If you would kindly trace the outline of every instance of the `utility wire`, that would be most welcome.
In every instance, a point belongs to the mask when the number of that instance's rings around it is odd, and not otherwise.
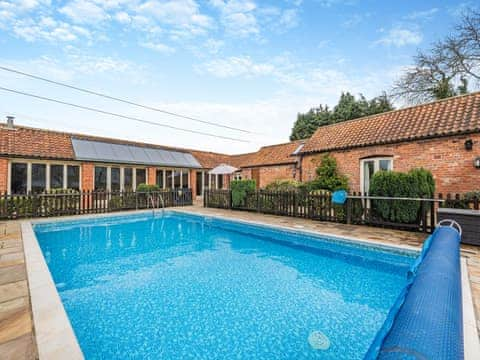
[[[136,103],[132,101],[115,97],[110,95],[79,87],[56,81],[10,68],[4,66],[0,66],[0,70],[18,74],[24,76],[61,86],[85,93],[102,97],[108,99],[139,107],[146,109],[189,120],[217,127],[252,134],[256,134],[248,130],[243,129],[220,124],[213,122],[202,120],[188,116],[168,111],[154,107],[142,104]]]
[[[166,124],[151,121],[129,116],[107,111],[100,109],[76,104],[42,96],[8,88],[0,87],[0,91],[1,90],[8,92],[26,96],[31,97],[42,100],[56,103],[73,107],[80,109],[103,114],[134,121],[147,124],[152,125],[168,128],[175,130],[191,133],[212,137],[235,141],[237,142],[250,143],[250,141],[237,138],[230,137],[204,132],[182,128]]]

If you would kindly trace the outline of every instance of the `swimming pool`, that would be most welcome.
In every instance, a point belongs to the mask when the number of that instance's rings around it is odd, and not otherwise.
[[[311,358],[334,359],[362,359],[406,281],[406,275],[416,253],[363,245],[359,243],[214,218],[170,212],[155,217],[148,213],[36,224],[34,230],[54,281],[86,359],[142,358],[161,359],[193,358],[198,359],[293,359]]]

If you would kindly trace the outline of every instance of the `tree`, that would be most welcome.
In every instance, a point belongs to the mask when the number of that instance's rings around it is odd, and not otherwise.
[[[419,51],[414,60],[414,66],[408,69],[394,85],[392,93],[393,97],[403,99],[410,103],[416,103],[447,98],[453,96],[467,93],[469,80],[480,81],[480,11],[469,10],[464,15],[452,34],[445,39],[434,44],[427,52]]]
[[[454,35],[447,37],[447,39],[438,45],[446,49],[449,56],[449,62],[459,67],[463,77],[468,76],[480,82],[480,11],[471,9],[463,14],[461,22],[456,26]]]
[[[315,132],[318,127],[340,122],[387,111],[393,110],[393,106],[385,93],[368,101],[361,93],[358,100],[351,93],[347,92],[341,94],[338,104],[331,111],[327,105],[320,105],[319,107],[310,109],[307,113],[299,113],[292,129],[290,140],[296,140],[308,138]]]
[[[335,158],[328,154],[327,154],[322,157],[320,165],[316,170],[316,179],[312,181],[312,185],[314,189],[319,189],[332,191],[341,190],[348,190],[348,178],[344,175],[339,174],[337,167],[337,163]]]
[[[415,65],[406,71],[393,87],[393,97],[403,99],[410,103],[416,104],[432,100],[437,100],[447,98],[467,91],[467,79],[461,76],[461,72],[457,64],[451,63],[448,59],[449,56],[444,48],[437,45],[428,52],[430,53],[419,52],[414,59]],[[462,86],[461,90],[455,87],[455,82],[460,82]]]

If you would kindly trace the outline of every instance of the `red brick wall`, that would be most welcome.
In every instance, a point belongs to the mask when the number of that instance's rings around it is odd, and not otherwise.
[[[94,188],[94,164],[90,163],[82,163],[81,166],[81,184],[82,190],[93,190]]]
[[[152,167],[148,167],[150,168],[147,168],[147,184],[150,185],[155,185],[156,183],[156,168]]]
[[[295,172],[295,178],[294,173],[295,165],[289,164],[291,165],[268,166],[253,168],[246,169],[242,169],[242,179],[255,179],[257,182],[257,188],[263,188],[267,185],[276,180],[293,180],[298,179],[299,173],[298,169]]]
[[[393,170],[404,172],[414,168],[422,167],[431,171],[435,179],[437,193],[461,193],[480,189],[480,169],[474,168],[474,159],[480,156],[480,133],[475,135],[459,136],[438,139],[426,140],[390,145],[380,145],[341,151],[330,152],[336,158],[339,171],[348,176],[351,191],[360,191],[360,159],[373,156],[393,156]],[[303,177],[304,181],[312,180],[315,176],[315,171],[323,154],[306,155],[302,160]],[[465,150],[464,143],[468,138],[474,141],[473,150],[469,151]]]
[[[195,200],[196,196],[196,170],[193,170],[193,169],[189,171],[190,181],[190,187],[192,190],[192,195]]]
[[[3,193],[8,191],[8,161],[7,159],[0,158],[0,193]]]

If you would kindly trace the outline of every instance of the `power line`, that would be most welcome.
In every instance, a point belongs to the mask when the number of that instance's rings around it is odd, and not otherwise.
[[[100,109],[76,104],[42,96],[21,91],[3,87],[0,87],[0,91],[1,90],[8,92],[26,96],[31,97],[42,100],[56,103],[73,107],[80,109],[103,114],[134,121],[147,124],[152,125],[168,128],[175,130],[191,133],[212,137],[246,143],[250,143],[250,141],[237,138],[234,138],[210,133],[187,129],[161,123],[151,121],[129,116],[111,112]]]
[[[10,68],[2,66],[0,66],[0,70],[18,74],[38,80],[61,86],[92,95],[99,96],[108,99],[139,107],[146,109],[189,120],[217,127],[241,132],[246,133],[253,134],[255,133],[248,130],[243,129],[220,124],[213,122],[203,120],[169,111],[146,105],[133,102],[129,100],[123,99],[110,95],[79,87],[56,81]]]

